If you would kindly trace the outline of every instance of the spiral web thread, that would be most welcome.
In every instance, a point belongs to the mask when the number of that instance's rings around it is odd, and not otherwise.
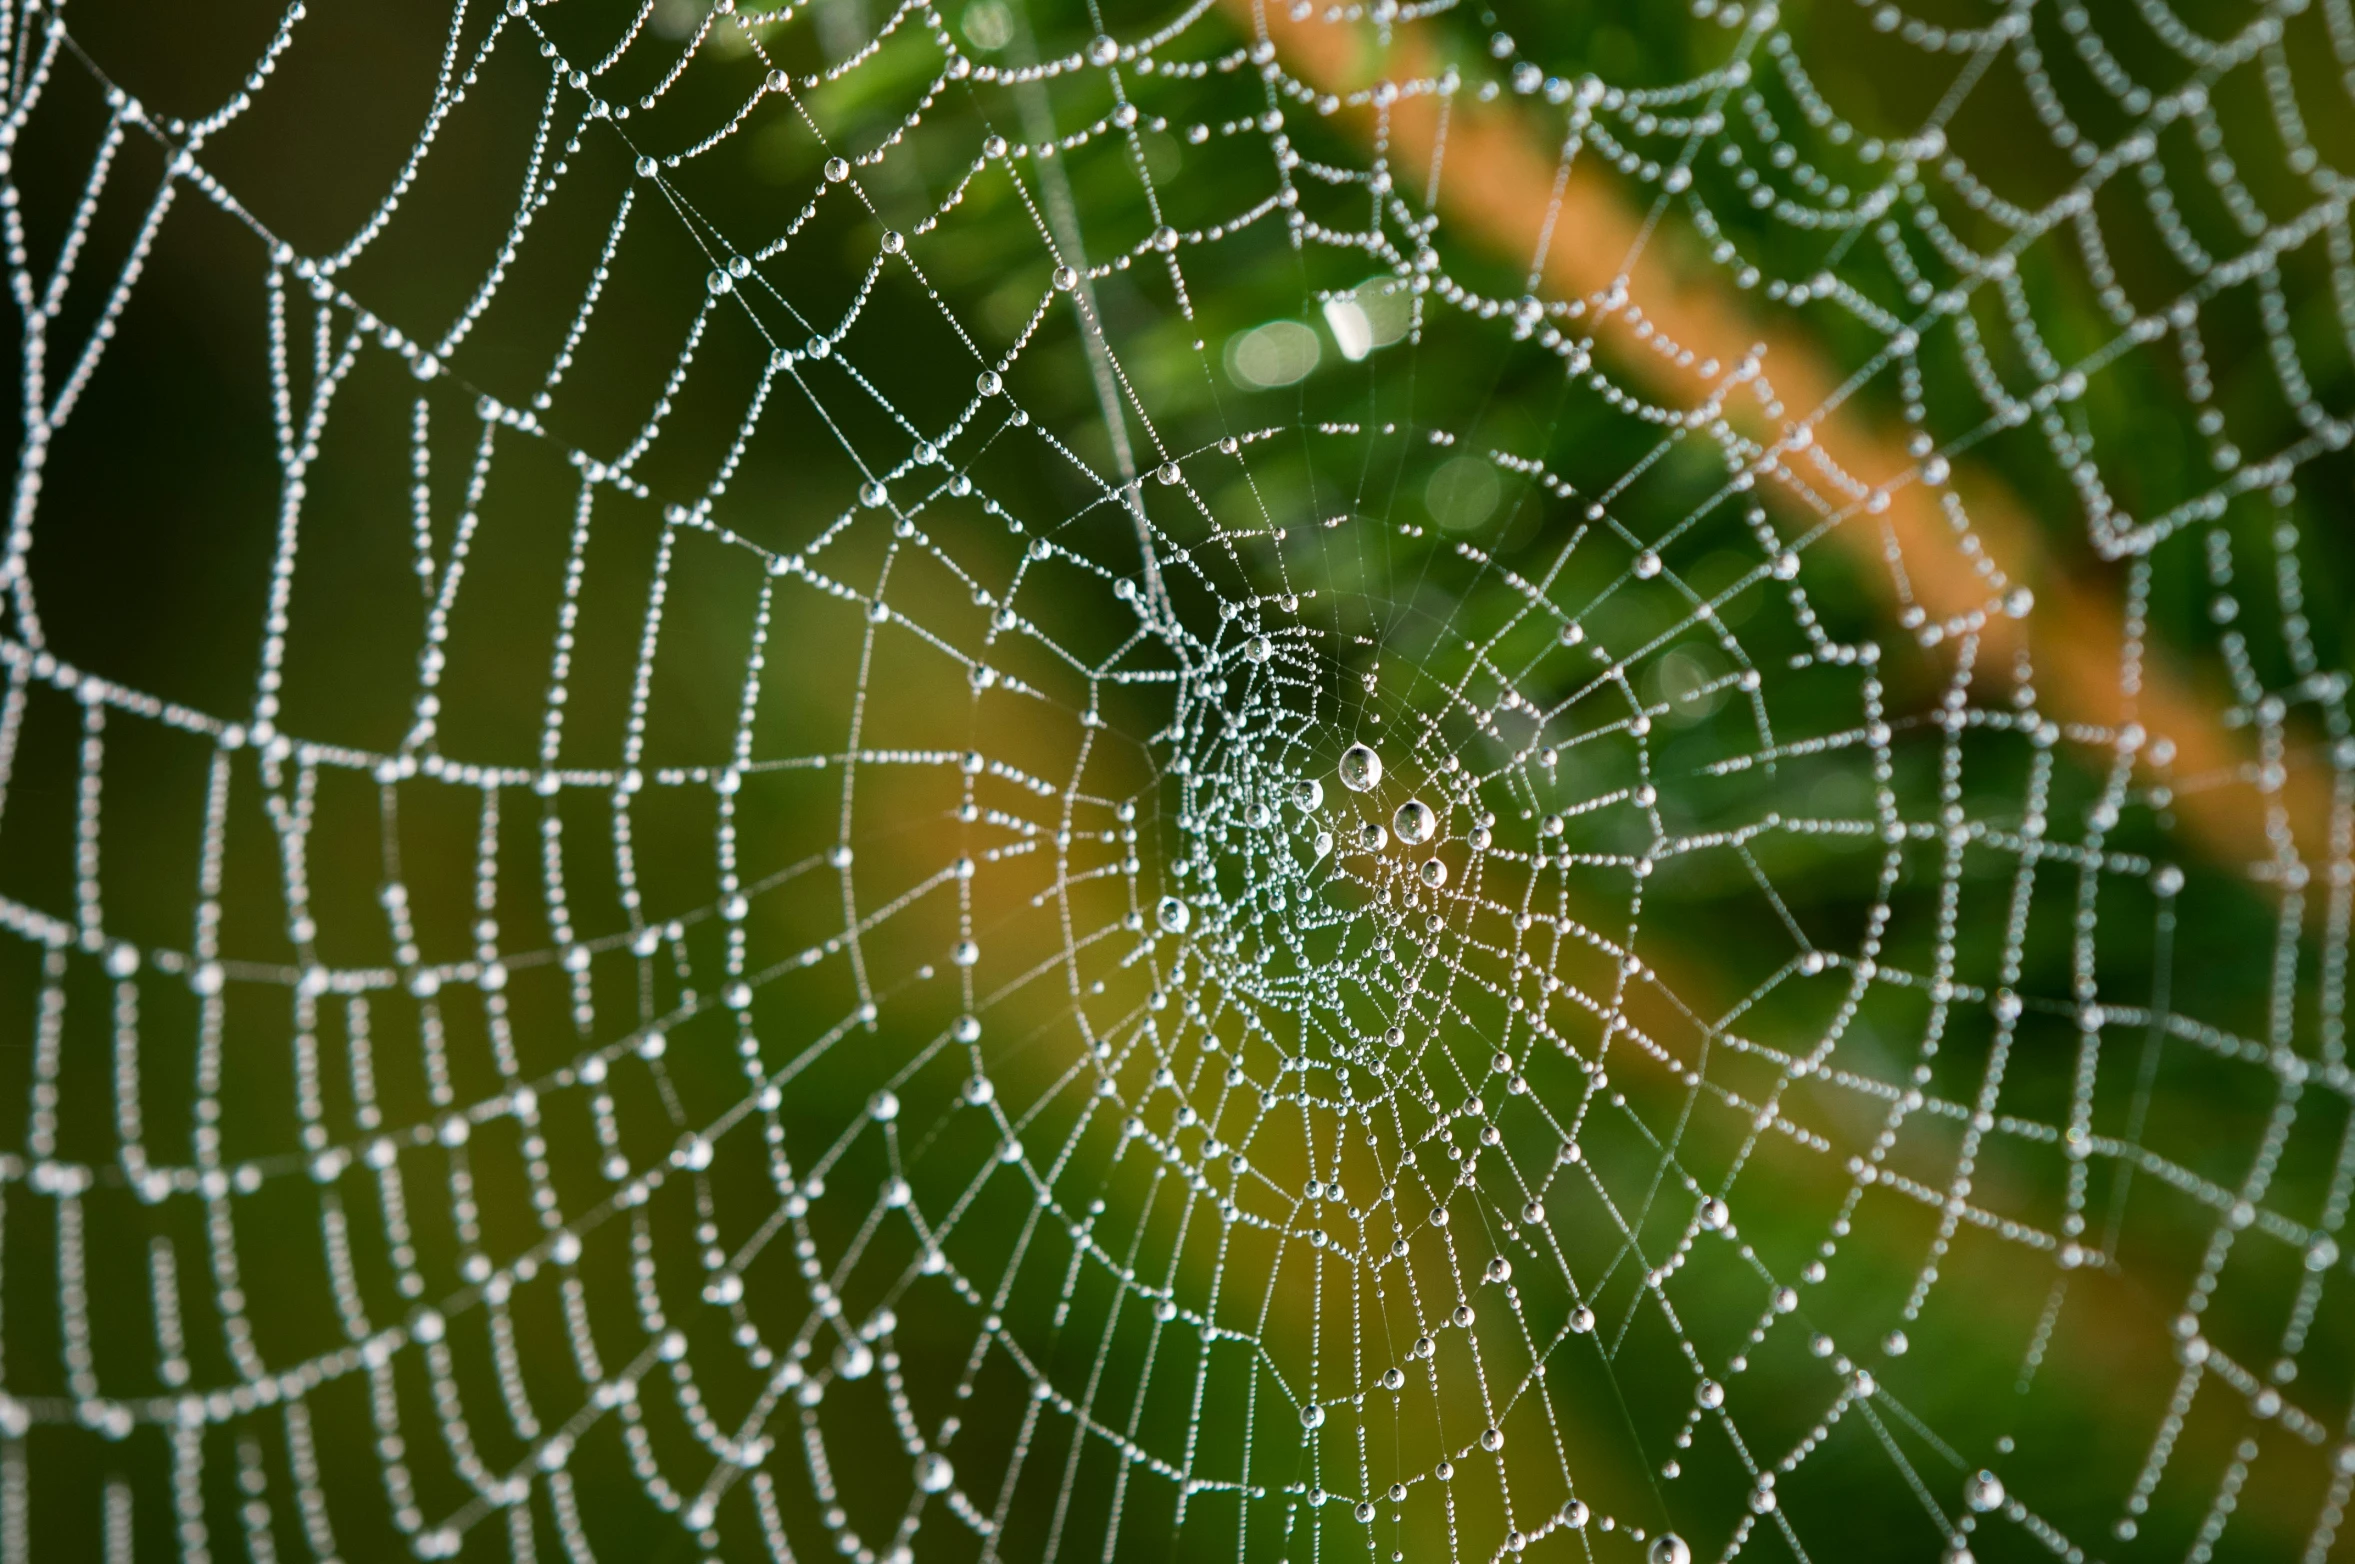
[[[2353,1485],[2339,1238],[2355,1183],[2344,1048],[2351,744],[2344,679],[2304,618],[2300,475],[2348,443],[2315,361],[2355,338],[2347,186],[2312,140],[2355,70],[2346,1],[2254,9],[2204,33],[2157,0],[2099,21],[2073,2],[1944,27],[1879,8],[1875,30],[1954,65],[1953,90],[1909,142],[1852,135],[1770,10],[1696,8],[1722,65],[1666,88],[1623,91],[1494,36],[1485,61],[1331,96],[1206,5],[1157,29],[1100,20],[1105,40],[1023,72],[922,6],[679,17],[656,7],[591,28],[563,7],[460,8],[407,164],[334,253],[299,253],[215,174],[207,150],[265,104],[316,25],[297,5],[218,113],[182,120],[140,106],[69,15],[8,13],[8,280],[23,321],[0,837],[42,830],[23,777],[37,749],[70,757],[67,890],[10,895],[27,1123],[6,1159],[0,1557],[101,1537],[107,1557],[2128,1556],[2155,1510],[2172,1554],[2206,1557],[2256,1522],[2267,1546],[2330,1557]],[[176,223],[232,218],[264,300],[281,476],[251,709],[201,711],[51,650],[40,594],[46,468]],[[1302,141],[1395,104],[1520,102],[1709,240],[1715,285],[1794,308],[1833,300],[1876,344],[1860,382],[1887,390],[1917,435],[1910,471],[1870,482],[1814,447],[1767,365],[1705,365],[1707,401],[1667,407],[1589,356],[1643,298],[1521,299],[1462,276],[1378,133]],[[1568,364],[1571,393],[1652,431],[1650,455],[1615,476],[1482,453],[1543,517],[1544,545],[1507,565],[1465,540],[1381,565],[1436,530],[1416,498],[1469,435],[1438,425],[1321,420],[1236,389],[1219,344],[1194,343],[1213,411],[1200,446],[1171,446],[1096,289],[1133,272],[1153,281],[1157,325],[1225,286],[1218,247],[1275,234],[1391,281],[1300,300],[1327,353],[1345,343],[1377,371],[1449,338]],[[307,734],[283,691],[344,387],[397,364],[412,377],[414,665],[398,744]],[[2114,726],[2060,722],[2040,703],[2033,598],[1976,546],[1949,460],[2023,429],[2125,565],[2131,625]],[[509,472],[569,465],[571,511],[534,578],[556,595],[534,751],[468,754],[443,716],[468,682],[538,673],[464,665],[454,628]],[[521,202],[454,315],[371,314],[367,268],[445,152],[448,126],[493,93],[537,103]],[[2153,563],[2189,551],[2254,761],[2234,776],[2175,775],[2166,738],[2132,722]],[[565,438],[574,361],[624,329],[617,268],[652,229],[701,251],[680,343],[621,439]],[[1843,639],[1811,595],[1842,533],[1915,484],[1935,490],[1973,567],[1901,556],[1874,564],[1934,679],[1885,685],[1870,635]],[[2136,518],[2111,499],[2083,399],[2123,365],[2170,364],[2200,474],[2172,508]],[[925,293],[927,250],[955,243],[971,191],[1017,188],[1043,282],[1010,332]],[[788,402],[855,468],[855,501],[780,541],[726,517],[739,464]],[[970,172],[928,194],[844,302],[771,282],[805,224],[853,208],[881,223],[920,140],[961,140]],[[500,327],[543,213],[574,200],[603,247],[536,379],[468,353]],[[747,637],[731,653],[726,747],[661,761],[666,640],[724,584]],[[173,745],[199,757],[193,881],[150,891],[177,909],[179,937],[138,937],[109,915],[151,834],[125,822],[183,818],[144,763]],[[785,123],[808,151],[787,215],[723,234],[694,204],[693,175],[728,140]],[[2010,205],[1945,145],[1940,127],[1994,81],[2025,89],[2053,194]],[[1785,953],[1744,978],[1661,931],[1681,864],[1734,874]],[[2141,848],[2175,793],[2234,789],[2268,820],[2272,857],[2189,871]],[[2224,310],[2268,356],[2290,433],[2244,453],[2210,402],[2203,333]],[[954,416],[901,414],[867,312],[913,309],[940,332]],[[54,103],[82,114],[80,200],[45,233],[17,197],[31,127]],[[2012,1461],[2034,1397],[2132,1426],[2116,1472]],[[2201,900],[2259,899],[2273,948],[2177,1008]],[[2022,261],[2058,256],[2113,334],[2074,357],[2048,346]],[[825,92],[930,51],[900,134],[827,122]],[[2116,200],[2192,280],[2156,309],[2130,301],[2104,258]],[[1048,356],[1088,385],[1109,462],[1026,411],[1025,369]],[[1708,202],[1718,194],[1821,243],[1814,271],[1743,254]],[[988,460],[1081,474],[1071,514],[1024,514],[992,498]],[[607,573],[636,594],[626,656],[589,674],[582,607]],[[1165,219],[1141,137],[1179,141],[1218,173],[1180,177],[1218,216]],[[644,474],[676,405],[724,432],[692,482]],[[1980,610],[1939,623],[1910,604],[1909,571],[1976,568]],[[1339,511],[1254,510],[1279,457],[1322,475]],[[225,913],[242,851],[274,866],[276,928]],[[2152,1117],[2167,1081],[2243,1106],[2196,1135]],[[1983,405],[1932,414],[1919,360],[1948,348]],[[1654,768],[1662,742],[1713,715],[1727,749],[1706,767]],[[2214,103],[2257,88],[2273,138],[2227,148]],[[2063,60],[2107,100],[2118,129],[2080,130],[2052,74]],[[1858,887],[1860,927],[1808,927],[1810,877]],[[2177,62],[2165,85],[2140,81],[2104,42],[2139,28]],[[1897,1494],[1905,1530],[1858,1539],[1838,1493]],[[1644,1479],[1595,1476],[1591,1430],[1626,1428]],[[2279,804],[2292,772],[2327,776],[2324,831]],[[2288,169],[2300,209],[2268,210],[2233,160]],[[1700,499],[1647,487],[1681,453],[1718,464]],[[617,741],[597,758],[568,739],[594,701],[617,706]],[[2113,1397],[2065,1361],[2105,1340],[2128,1390]],[[274,1092],[229,1091],[240,1050],[275,1050]],[[1818,1217],[1805,1248],[1757,1242],[1787,1202]],[[2064,981],[2022,987],[2041,940],[2066,947]],[[709,368],[721,339],[758,340],[755,375]],[[1369,38],[1416,21],[1389,5],[1341,18]],[[1127,181],[1120,225],[1090,224],[1108,172]],[[424,816],[461,821],[437,861],[414,846]],[[829,28],[822,70],[769,64]],[[107,234],[103,202],[138,184],[133,225]],[[1762,474],[1817,507],[1769,515]]]

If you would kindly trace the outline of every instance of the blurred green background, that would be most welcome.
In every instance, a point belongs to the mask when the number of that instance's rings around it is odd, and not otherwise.
[[[1604,85],[1581,164],[1688,283],[1860,383],[1857,417],[1927,434],[1968,495],[2010,494],[2048,571],[2136,627],[2135,659],[2192,692],[2247,764],[2185,776],[2081,722],[2043,732],[2056,614],[1986,644],[1919,636],[1862,512],[1823,539],[1781,498],[1729,489],[1739,435],[1658,415],[1648,349],[1606,334],[1590,377],[1513,318],[1529,267],[1409,176],[1372,190],[1376,115],[1265,76],[1248,6],[1122,12],[989,0],[940,11],[837,0],[756,17],[668,0],[495,11],[315,4],[256,76],[283,18],[266,7],[76,5],[17,13],[8,193],[26,430],[20,449],[0,896],[59,922],[0,939],[0,1073],[26,1111],[0,1193],[7,1546],[26,1558],[193,1556],[396,1558],[458,1544],[467,1558],[889,1558],[1489,1556],[1633,1557],[1671,1528],[1701,1557],[1920,1558],[2034,1558],[2326,1558],[2347,1497],[2355,1328],[2341,1243],[2355,1144],[2342,1026],[2348,926],[2349,291],[2345,8],[1795,4],[1350,11],[1363,83],[1408,60],[1553,158],[1589,73]],[[1342,838],[1417,788],[1449,806],[1447,894],[1384,879],[1375,854],[1281,869],[1240,799],[1316,775]],[[2206,94],[2085,209],[2016,246],[2013,212],[2060,198],[2147,114],[2103,82]],[[2132,518],[2181,517],[2147,552],[2096,549],[2074,447]],[[1422,946],[1451,1008],[1387,1057],[1374,1043]],[[2174,807],[2198,791],[2274,834],[2267,864],[2218,852]],[[173,146],[242,89],[251,105],[215,130],[144,241]],[[1539,1047],[1504,996],[1536,972],[1571,986]],[[1353,740],[1382,749],[1393,790],[1347,798],[1332,767]],[[1987,403],[2055,380],[2041,353],[2085,385],[2008,428]],[[1947,155],[1892,175],[1890,149],[1942,102]],[[128,691],[242,726],[235,747],[133,710]],[[1975,1516],[1964,1482],[1986,1467],[2029,1509]],[[63,418],[53,402],[101,321],[107,346]],[[1113,72],[1079,63],[1100,32],[1150,51]],[[2269,761],[2325,807],[2270,814]],[[1188,935],[1155,933],[1162,895],[1196,897]]]

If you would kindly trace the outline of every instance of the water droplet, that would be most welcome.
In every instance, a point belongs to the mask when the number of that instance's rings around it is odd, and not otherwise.
[[[1360,827],[1358,835],[1361,845],[1368,851],[1380,851],[1387,845],[1388,833],[1379,823],[1367,822]]]
[[[1245,653],[1249,660],[1255,663],[1265,663],[1272,655],[1272,642],[1267,636],[1255,636],[1246,644]]]
[[[1437,827],[1437,815],[1419,799],[1409,799],[1401,804],[1394,813],[1392,827],[1399,839],[1409,845],[1419,845],[1431,838]]]
[[[1002,378],[996,371],[984,370],[976,377],[976,388],[982,397],[994,397],[1002,388]]]
[[[1325,1410],[1321,1405],[1311,1404],[1303,1407],[1300,1413],[1300,1419],[1304,1428],[1313,1430],[1321,1426],[1325,1420]]]
[[[1730,1214],[1726,1205],[1721,1199],[1711,1197],[1702,1200],[1699,1212],[1700,1225],[1711,1230],[1723,1230],[1730,1218]]]
[[[1157,921],[1166,932],[1183,933],[1190,924],[1191,909],[1185,902],[1174,896],[1165,896],[1159,901],[1156,911]]]
[[[1508,1282],[1512,1274],[1512,1266],[1509,1260],[1501,1255],[1490,1260],[1486,1265],[1485,1272],[1487,1280],[1493,1283]]]
[[[847,161],[838,156],[829,159],[824,166],[824,176],[829,183],[838,183],[847,179],[850,171]]]
[[[1298,807],[1307,811],[1313,811],[1322,806],[1324,791],[1321,782],[1314,779],[1304,779],[1294,783],[1292,789],[1293,800]]]
[[[1441,887],[1446,883],[1449,871],[1444,861],[1435,857],[1427,860],[1420,867],[1420,876],[1425,885],[1435,889]]]
[[[1052,275],[1053,286],[1058,291],[1068,292],[1077,287],[1079,280],[1079,273],[1073,268],[1065,264],[1056,268]]]
[[[1723,1387],[1713,1380],[1703,1379],[1696,1388],[1696,1402],[1705,1409],[1715,1409],[1722,1406],[1725,1397]]]
[[[940,1493],[949,1488],[954,1480],[953,1464],[938,1452],[928,1451],[918,1459],[916,1467],[916,1484],[924,1493]]]
[[[1100,67],[1112,65],[1119,56],[1119,47],[1115,40],[1107,36],[1098,35],[1087,46],[1087,57],[1090,63]]]
[[[1964,1497],[1967,1504],[1972,1511],[1983,1513],[1995,1510],[2005,1502],[2006,1490],[2002,1480],[1990,1470],[1982,1469],[1966,1480]]]
[[[1504,1442],[1504,1437],[1500,1429],[1490,1426],[1481,1433],[1479,1441],[1483,1449],[1492,1452],[1500,1450]]]
[[[1338,775],[1342,785],[1354,792],[1366,792],[1377,786],[1381,781],[1383,770],[1381,758],[1375,750],[1363,743],[1354,743],[1346,749],[1339,762]]]
[[[1690,1564],[1691,1554],[1689,1546],[1674,1532],[1660,1534],[1651,1542],[1648,1553],[1649,1564]]]

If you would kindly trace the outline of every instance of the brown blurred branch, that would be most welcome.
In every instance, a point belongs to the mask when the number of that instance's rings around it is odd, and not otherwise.
[[[1699,267],[1679,268],[1670,252],[1679,234],[1652,230],[1590,157],[1576,163],[1555,199],[1561,160],[1511,105],[1403,91],[1385,110],[1344,110],[1344,118],[1369,138],[1381,134],[1399,171],[1427,181],[1438,164],[1437,206],[1458,231],[1495,253],[1524,261],[1543,253],[1543,287],[1557,299],[1587,301],[1589,322],[1620,368],[1660,396],[1697,400],[1711,391],[1698,368],[1726,369],[1755,356],[1770,370],[1774,399],[1804,415],[1821,456],[1868,485],[1890,484],[1882,514],[1850,517],[1827,533],[1829,541],[1862,557],[1865,579],[1894,594],[1887,544],[1900,550],[1914,600],[1933,622],[1981,619],[1982,656],[2009,650],[2033,623],[2039,699],[2066,722],[2116,728],[2131,722],[2173,745],[2172,776],[2201,784],[2174,792],[2173,808],[2188,837],[2218,863],[2235,868],[2329,850],[2333,796],[2324,773],[2283,756],[2261,756],[2225,723],[2226,699],[2181,678],[2146,639],[2130,640],[2115,593],[2054,566],[2031,517],[1992,473],[1965,475],[1972,532],[2005,580],[2030,586],[2038,603],[2031,622],[2013,622],[1995,607],[1999,594],[1969,558],[1931,486],[1905,479],[1918,465],[1905,449],[1905,428],[1842,395],[1843,378],[1806,337],[1754,321],[1733,293]],[[1396,27],[1385,52],[1364,24],[1291,20],[1286,6],[1224,0],[1237,25],[1274,45],[1286,70],[1319,92],[1346,95],[1385,77],[1402,84],[1435,76],[1433,38],[1419,26]],[[1788,460],[1779,460],[1768,486],[1812,525],[1823,506]],[[1786,454],[1795,454],[1788,427],[1757,432]],[[1691,356],[1660,351],[1662,337]]]

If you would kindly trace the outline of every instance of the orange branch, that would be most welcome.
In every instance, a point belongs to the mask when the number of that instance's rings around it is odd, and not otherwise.
[[[1642,326],[1722,370],[1754,357],[1771,368],[1774,397],[1800,409],[1822,456],[1884,496],[1885,510],[1832,527],[1829,540],[1866,558],[1866,578],[1894,590],[1882,551],[1892,537],[1905,561],[1913,599],[1933,621],[1973,624],[1987,652],[2008,647],[2024,628],[2000,613],[1996,581],[2028,584],[2038,601],[2033,620],[2040,700],[2067,722],[2115,728],[2131,722],[2173,746],[2173,776],[2231,782],[2175,794],[2173,808],[2188,834],[2207,855],[2235,868],[2326,846],[2333,800],[2330,785],[2311,767],[2264,767],[2222,719],[2223,700],[2194,690],[2140,646],[2139,689],[2129,693],[2126,660],[2131,644],[2114,595],[2052,567],[2030,516],[1990,473],[1969,475],[1971,532],[1998,569],[1991,578],[1966,556],[1937,493],[1914,474],[1903,427],[1836,396],[1844,380],[1804,335],[1760,326],[1734,296],[1706,275],[1686,275],[1592,160],[1576,165],[1555,202],[1558,160],[1516,110],[1458,94],[1445,105],[1432,93],[1401,93],[1385,110],[1389,156],[1419,181],[1439,163],[1438,210],[1458,231],[1495,253],[1526,259],[1544,249],[1543,285],[1557,299],[1586,301],[1592,323],[1626,369],[1660,395],[1689,397],[1708,389],[1696,374],[1642,339]],[[1226,0],[1244,30],[1266,37],[1293,76],[1321,93],[1351,94],[1385,77],[1402,84],[1433,77],[1431,39],[1419,27],[1398,27],[1385,54],[1364,25],[1290,20],[1282,7]],[[1813,522],[1821,502],[1785,459],[1768,468],[1769,486]],[[1779,458],[1795,451],[1789,429],[1761,432]],[[1369,137],[1382,127],[1370,111],[1351,119]]]

